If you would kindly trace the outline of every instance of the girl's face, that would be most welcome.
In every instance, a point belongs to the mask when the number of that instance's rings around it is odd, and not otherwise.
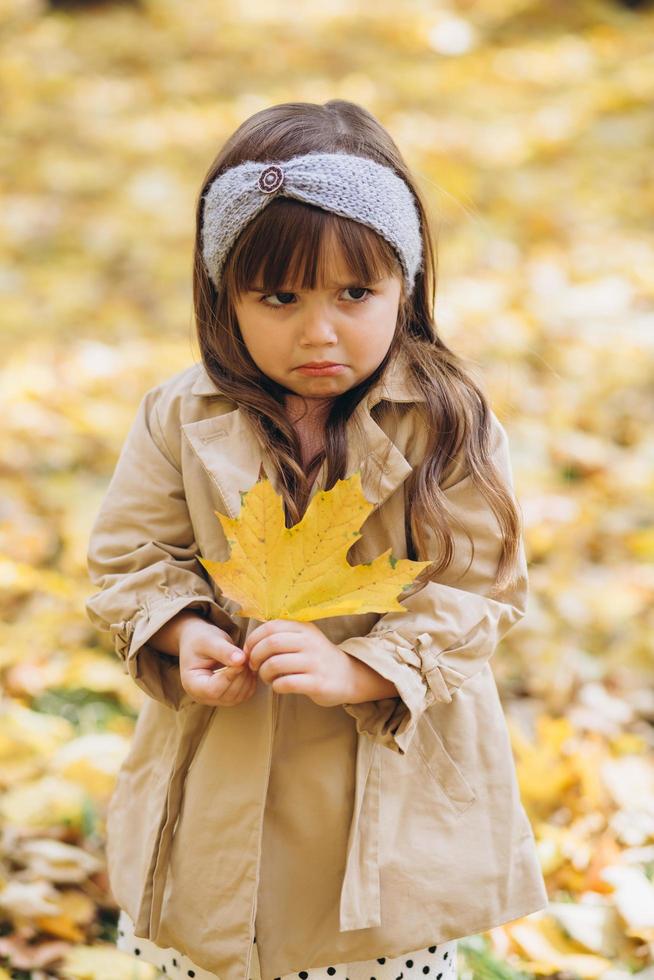
[[[338,396],[365,379],[376,369],[389,349],[396,328],[402,281],[398,275],[387,276],[374,283],[354,282],[340,254],[333,250],[323,287],[312,290],[293,290],[291,283],[284,283],[284,290],[269,295],[256,287],[241,295],[234,307],[243,339],[252,358],[262,372],[294,393],[310,398],[324,399]],[[308,362],[326,362],[340,365],[333,372],[320,374],[299,369]]]

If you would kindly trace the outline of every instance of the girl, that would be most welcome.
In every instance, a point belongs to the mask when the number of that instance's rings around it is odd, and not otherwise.
[[[489,660],[500,638],[524,615],[528,590],[526,562],[505,431],[458,356],[439,338],[433,320],[434,259],[424,205],[395,143],[369,111],[338,99],[322,105],[290,102],[261,111],[237,128],[209,169],[198,197],[193,299],[202,360],[145,393],[91,532],[87,567],[98,592],[86,604],[92,622],[111,633],[125,670],[148,695],[107,812],[107,857],[111,887],[120,909],[118,946],[159,966],[160,975],[235,980],[335,977],[339,980],[451,979],[456,973],[456,940],[544,908],[548,902],[531,829],[520,800],[508,733]],[[230,551],[215,511],[237,517],[244,493],[265,475],[283,500],[287,527],[299,521],[313,496],[358,471],[372,509],[347,557],[352,565],[368,562],[384,551],[431,563],[402,599],[404,612],[337,616],[313,622],[252,621],[211,582],[197,556],[224,562]]]

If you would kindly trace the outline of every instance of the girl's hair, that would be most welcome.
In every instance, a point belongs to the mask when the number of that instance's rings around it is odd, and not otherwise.
[[[412,377],[426,399],[415,406],[422,413],[429,436],[421,464],[412,473],[407,484],[407,540],[419,559],[427,553],[423,527],[430,526],[443,548],[442,560],[427,567],[419,579],[434,577],[449,566],[455,556],[453,538],[446,519],[447,501],[440,486],[456,453],[463,452],[471,480],[488,501],[502,530],[503,544],[493,594],[511,585],[517,564],[521,525],[520,507],[490,458],[490,410],[486,397],[468,373],[463,360],[438,337],[433,318],[437,257],[432,245],[425,205],[395,142],[370,112],[353,102],[336,99],[323,104],[293,102],[274,105],[256,113],[238,127],[211,164],[198,195],[193,280],[193,299],[200,351],[205,368],[217,387],[238,405],[258,435],[280,479],[287,526],[300,520],[312,488],[302,460],[300,440],[284,409],[285,388],[259,370],[242,339],[232,300],[258,283],[270,294],[291,282],[312,290],[323,276],[333,234],[340,244],[354,280],[363,284],[403,271],[393,248],[371,228],[353,220],[291,198],[277,196],[244,228],[227,257],[219,294],[209,279],[202,256],[202,197],[221,172],[244,161],[282,160],[310,152],[345,152],[365,156],[391,168],[404,179],[416,198],[423,241],[423,269],[418,272],[412,296],[408,301],[403,282],[395,335],[383,361],[367,379],[335,398],[326,421],[325,448],[308,464],[308,473],[327,456],[326,490],[345,476],[347,459],[346,422],[401,348]],[[387,409],[398,417],[408,406],[381,401],[370,410],[376,422]]]

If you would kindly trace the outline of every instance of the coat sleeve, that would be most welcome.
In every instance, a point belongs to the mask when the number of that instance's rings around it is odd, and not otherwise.
[[[159,651],[147,641],[167,622],[184,608],[192,608],[235,638],[239,627],[220,605],[198,559],[192,524],[187,507],[181,472],[167,449],[157,412],[158,388],[147,391],[140,404],[90,532],[87,553],[87,568],[91,582],[99,591],[87,598],[85,608],[90,621],[100,630],[110,632],[125,671],[146,694],[176,711],[190,699],[181,684],[178,658]]]
[[[496,598],[489,597],[501,553],[502,539],[500,526],[486,501],[467,475],[443,488],[453,522],[450,526],[454,540],[455,555],[450,567],[406,599],[400,599],[407,612],[392,612],[381,617],[367,635],[347,639],[338,644],[339,648],[362,661],[396,685],[400,696],[341,706],[356,719],[357,730],[401,754],[405,753],[412,739],[421,715],[434,701],[451,702],[459,688],[482,669],[493,653],[499,641],[525,614],[528,595],[528,579],[524,540],[520,538],[516,584]],[[514,488],[507,434],[493,412],[491,450],[493,460],[513,492]],[[436,560],[439,554],[436,540],[427,527],[428,554],[419,556],[420,560]],[[474,542],[474,560],[470,562],[470,543],[459,522],[464,525]]]

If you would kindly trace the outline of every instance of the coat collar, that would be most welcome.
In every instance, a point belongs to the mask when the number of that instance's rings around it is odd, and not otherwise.
[[[355,411],[360,430],[350,420],[345,480],[360,470],[363,493],[376,509],[406,480],[413,468],[402,452],[370,415],[370,409],[382,399],[411,403],[425,398],[410,381],[404,356],[389,364],[384,377],[376,383]],[[263,472],[279,494],[278,481],[270,460],[244,414],[237,407],[231,411],[183,424],[182,431],[221,495],[228,516],[237,517],[241,506],[241,494],[248,491]],[[221,396],[221,392],[213,382],[201,363],[191,392],[196,395]],[[323,462],[311,492],[311,500],[319,489],[323,489],[327,462]]]

